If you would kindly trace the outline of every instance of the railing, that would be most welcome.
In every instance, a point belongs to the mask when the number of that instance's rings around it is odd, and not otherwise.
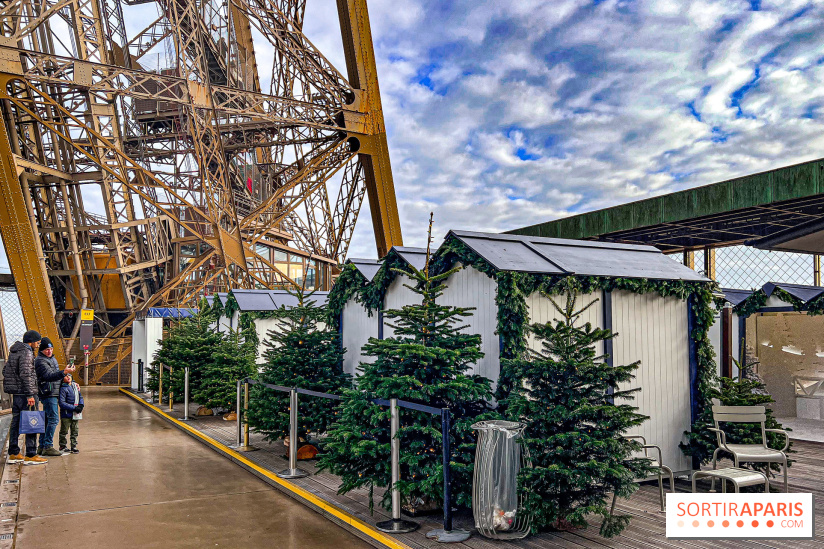
[[[419,525],[414,522],[401,519],[400,492],[398,488],[400,477],[400,468],[399,409],[403,408],[440,416],[441,422],[444,494],[443,503],[443,528],[445,532],[453,532],[452,515],[450,461],[451,456],[449,433],[451,426],[451,412],[449,408],[439,408],[396,399],[370,399],[374,404],[390,407],[391,461],[392,518],[375,524],[378,529],[390,533],[404,533],[414,531]],[[241,450],[249,450],[249,426],[242,411],[248,411],[250,385],[257,384],[273,390],[290,393],[290,425],[289,468],[278,473],[279,478],[292,479],[306,477],[309,473],[297,467],[298,438],[297,434],[298,418],[298,395],[302,395],[333,400],[341,400],[342,396],[294,387],[280,386],[261,382],[250,378],[237,381],[237,448]],[[243,389],[244,410],[241,410],[241,389]]]

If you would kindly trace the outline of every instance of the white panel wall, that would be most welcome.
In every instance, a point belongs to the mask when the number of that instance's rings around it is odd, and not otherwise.
[[[138,376],[138,360],[142,360],[145,372],[148,365],[146,349],[145,320],[135,320],[132,325],[132,351],[131,388],[136,391],[139,387]]]
[[[691,460],[683,455],[677,444],[685,440],[683,433],[690,429],[690,401],[688,307],[687,302],[674,298],[663,298],[655,294],[636,294],[617,290],[613,295],[613,329],[618,335],[613,341],[614,365],[624,365],[640,360],[641,364],[634,379],[624,388],[641,387],[632,404],[638,407],[640,412],[650,417],[635,432],[646,437],[648,444],[660,445],[663,455],[663,462],[677,472],[691,469]]]
[[[259,342],[256,363],[259,365],[265,362],[264,352],[268,349],[265,343],[269,338],[268,333],[271,330],[279,330],[279,325],[277,319],[269,318],[257,319],[254,321]]]
[[[499,336],[495,333],[497,326],[497,306],[495,302],[497,289],[497,282],[474,268],[468,267],[461,270],[449,277],[446,282],[447,286],[438,302],[443,305],[461,307],[476,307],[472,316],[464,319],[463,323],[467,325],[466,333],[480,334],[482,339],[481,346],[484,356],[468,374],[479,374],[492,380],[494,389],[500,373],[500,353]]]
[[[403,285],[413,285],[411,279],[405,275],[398,274],[388,288],[384,298],[384,310],[395,309],[399,309],[406,305],[414,303],[421,303],[422,297]],[[384,319],[383,334],[383,338],[390,338],[394,333],[394,329],[386,323],[393,321],[389,319]]]
[[[151,365],[154,361],[154,355],[160,347],[159,341],[163,338],[163,318],[146,318],[145,323],[146,349],[147,359],[147,364]],[[144,371],[145,378],[144,383],[148,381],[148,371],[147,367]]]
[[[372,362],[374,357],[363,357],[361,350],[370,337],[378,338],[378,312],[374,311],[370,317],[365,307],[352,298],[345,304],[342,314],[342,344],[345,349],[343,365],[344,372],[354,376],[358,374],[357,367],[361,362]]]
[[[590,305],[582,314],[575,325],[582,326],[589,321],[594,327],[603,327],[603,313],[602,292],[598,291],[590,294],[577,295],[575,306],[577,311]],[[557,310],[551,301],[539,292],[533,292],[526,300],[529,313],[529,324],[538,323],[561,320],[562,316]],[[537,351],[541,349],[542,345],[530,332],[527,337],[527,343],[529,347]],[[566,306],[567,296],[564,294],[551,297],[562,310]],[[603,345],[600,341],[596,346],[596,350],[600,355],[603,351]]]

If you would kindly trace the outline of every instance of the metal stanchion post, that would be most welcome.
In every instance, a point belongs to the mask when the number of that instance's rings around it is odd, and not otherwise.
[[[310,474],[306,471],[298,468],[297,463],[297,452],[299,444],[298,433],[298,396],[297,391],[293,388],[290,392],[290,429],[289,452],[289,468],[277,473],[277,477],[286,479],[303,478]]]
[[[169,404],[169,412],[173,411],[173,395],[174,397],[173,390],[173,368],[170,368],[169,381],[169,398],[168,396]]]
[[[189,421],[193,418],[189,418],[189,379],[190,369],[188,366],[184,368],[184,414],[183,421]]]
[[[442,461],[444,483],[443,522],[443,529],[432,530],[426,534],[427,538],[435,540],[442,543],[456,543],[466,541],[471,535],[469,531],[460,529],[453,529],[452,519],[451,486],[451,471],[450,467],[451,453],[449,433],[450,433],[451,413],[448,408],[441,409],[442,431]]]
[[[159,369],[158,380],[158,404],[162,407],[162,394],[163,396],[162,386],[163,372],[164,368],[162,364],[160,364],[156,367]]]
[[[137,390],[140,394],[144,392],[144,367],[142,359],[137,360],[138,374],[138,383]]]
[[[408,533],[416,530],[420,526],[415,522],[401,519],[401,506],[400,493],[398,487],[398,482],[400,478],[400,466],[399,462],[400,446],[400,441],[398,437],[399,425],[399,410],[396,398],[390,399],[390,412],[391,422],[390,426],[391,440],[391,476],[392,484],[391,488],[392,492],[392,519],[385,521],[378,522],[375,527],[381,531],[388,533]]]
[[[240,447],[242,444],[242,427],[241,420],[242,422],[241,405],[241,380],[237,380],[236,407],[237,434],[237,442],[236,447]]]
[[[249,395],[249,385],[248,381],[244,381],[243,385],[244,393],[244,404],[243,411],[244,409],[243,420],[243,444],[237,448],[238,451],[247,452],[257,450],[258,448],[251,446],[249,442],[249,431],[250,429],[248,421]]]
[[[84,385],[87,386],[89,385],[89,357],[90,353],[87,348],[84,352]]]

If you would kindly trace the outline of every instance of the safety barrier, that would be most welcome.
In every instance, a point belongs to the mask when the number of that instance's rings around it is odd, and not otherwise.
[[[449,408],[438,408],[392,398],[388,400],[384,399],[370,399],[375,405],[390,406],[391,463],[392,519],[375,524],[379,530],[389,533],[407,533],[416,530],[419,526],[416,522],[402,519],[400,495],[398,484],[400,477],[400,440],[397,436],[400,424],[400,407],[434,415],[441,416],[442,449],[444,493],[443,510],[443,530],[437,530],[427,533],[427,537],[441,541],[460,541],[469,538],[469,532],[461,530],[453,530],[451,492],[450,455],[451,455],[449,432],[451,428],[451,412]],[[237,445],[236,449],[246,451],[253,449],[249,444],[249,426],[241,409],[241,389],[243,389],[244,411],[248,411],[250,385],[257,384],[273,390],[290,393],[290,425],[289,468],[278,473],[278,477],[288,479],[300,478],[310,475],[306,471],[298,468],[297,459],[298,439],[297,435],[298,419],[298,394],[333,400],[341,400],[342,396],[299,388],[274,385],[247,378],[237,382]]]

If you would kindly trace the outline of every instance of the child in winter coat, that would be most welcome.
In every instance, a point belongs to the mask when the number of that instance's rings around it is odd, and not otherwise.
[[[71,376],[66,376],[62,382],[59,395],[60,421],[59,446],[61,451],[69,452],[66,442],[67,434],[71,431],[70,439],[71,441],[71,447],[70,452],[74,454],[80,453],[77,447],[78,426],[78,422],[82,417],[82,413],[84,406],[84,401],[78,384],[72,381]]]

